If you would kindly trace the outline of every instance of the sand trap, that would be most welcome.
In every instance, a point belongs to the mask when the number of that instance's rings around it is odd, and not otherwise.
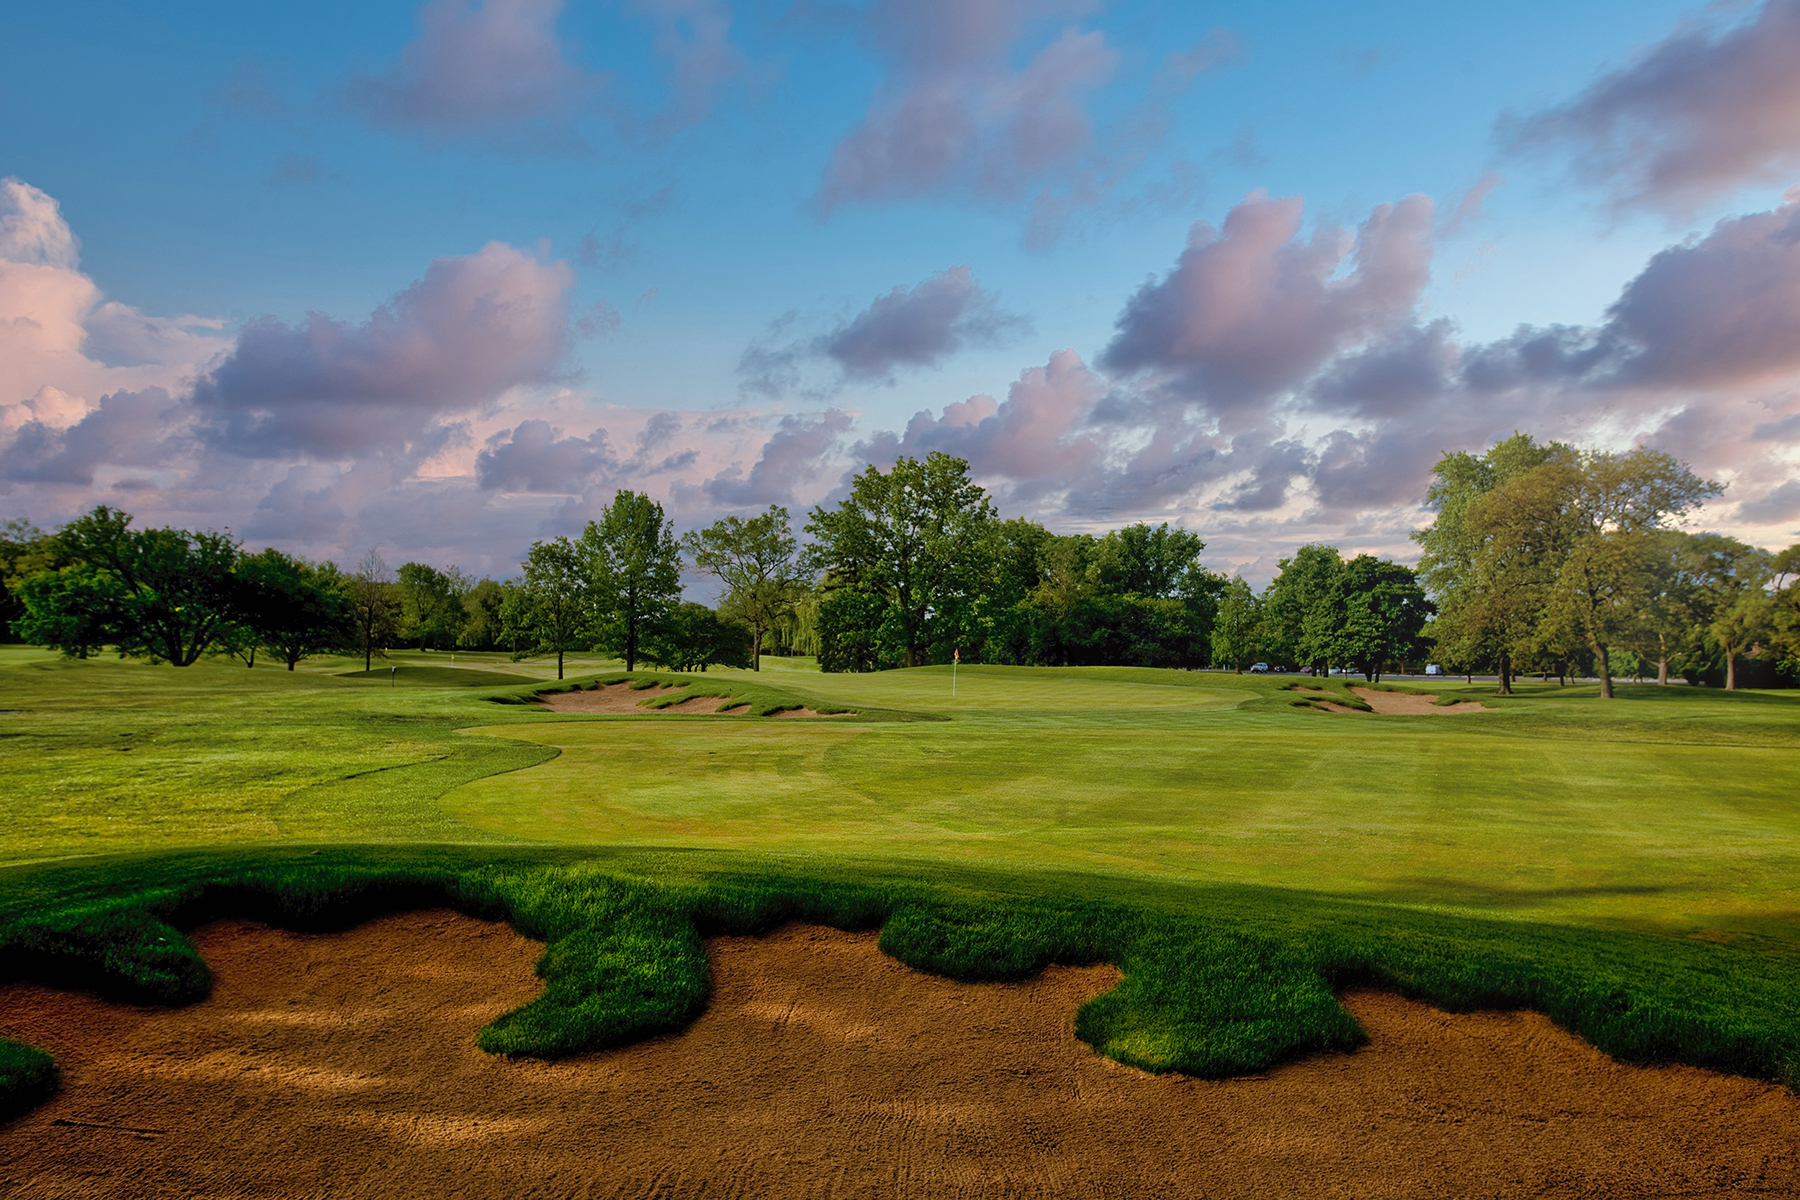
[[[1477,701],[1464,701],[1445,706],[1436,705],[1437,696],[1433,694],[1420,695],[1379,691],[1371,688],[1351,686],[1348,690],[1369,705],[1377,715],[1455,715],[1474,712],[1493,711]],[[1329,712],[1366,714],[1362,710],[1325,700],[1314,699],[1313,704]],[[1327,689],[1293,688],[1293,692],[1310,698],[1332,695]]]
[[[729,698],[698,696],[680,700],[664,708],[643,708],[645,701],[681,689],[674,685],[662,685],[636,690],[626,683],[616,683],[594,689],[541,695],[536,702],[543,707],[559,712],[648,715],[690,714],[741,716],[750,712],[748,702]],[[771,714],[778,718],[822,717],[854,714],[823,714],[807,707]]]
[[[879,955],[873,936],[791,926],[765,939],[712,940],[715,1000],[689,1033],[564,1063],[512,1062],[480,1054],[470,1040],[481,1023],[536,993],[531,967],[541,948],[499,927],[440,912],[385,918],[340,936],[291,935],[240,921],[210,925],[196,936],[219,981],[211,1000],[184,1010],[138,1010],[29,987],[0,988],[0,1031],[53,1049],[66,1065],[62,1095],[0,1131],[0,1193],[11,1196],[452,1197],[1288,1197],[1763,1196],[1800,1194],[1800,1099],[1774,1087],[1693,1070],[1623,1068],[1533,1014],[1446,1015],[1384,994],[1346,998],[1373,1038],[1371,1047],[1225,1083],[1144,1075],[1096,1057],[1070,1033],[1073,1008],[1117,978],[1109,968],[1055,969],[1021,985],[964,985],[915,973]]]

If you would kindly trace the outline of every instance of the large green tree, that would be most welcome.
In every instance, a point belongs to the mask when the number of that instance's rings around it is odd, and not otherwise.
[[[1329,665],[1332,637],[1335,631],[1329,618],[1315,615],[1329,611],[1345,565],[1336,547],[1314,543],[1301,546],[1292,557],[1280,560],[1278,574],[1265,591],[1263,619],[1263,651],[1283,663],[1308,665],[1321,669]]]
[[[680,547],[659,503],[640,493],[620,490],[598,522],[590,521],[577,542],[577,551],[587,571],[592,596],[594,620],[590,630],[594,643],[624,658],[627,670],[634,670],[646,640],[669,615],[680,599]]]
[[[1542,573],[1556,567],[1545,588],[1539,637],[1552,640],[1566,632],[1579,637],[1592,655],[1603,698],[1614,698],[1610,655],[1613,647],[1628,644],[1642,624],[1654,585],[1658,531],[1722,489],[1719,483],[1702,479],[1667,453],[1641,448],[1623,453],[1559,450],[1550,460],[1482,499],[1476,509],[1498,533],[1496,547],[1518,530],[1538,537],[1544,548]],[[1530,520],[1521,522],[1503,509],[1511,499],[1530,511]]]
[[[1108,532],[1094,549],[1100,588],[1116,595],[1137,595],[1149,598],[1168,598],[1189,590],[1192,575],[1203,570],[1198,559],[1206,544],[1196,533],[1170,527],[1166,522],[1154,527],[1142,522]]]
[[[923,462],[903,456],[886,473],[871,465],[853,480],[849,496],[835,509],[815,508],[805,528],[814,539],[805,559],[810,568],[831,574],[844,586],[883,598],[904,666],[922,666],[936,633],[955,641],[962,633],[957,611],[977,592],[986,573],[987,530],[995,518],[986,492],[969,478],[967,461],[933,451]]]
[[[355,644],[356,627],[351,608],[349,582],[333,562],[313,563],[270,548],[239,561],[237,573],[243,586],[241,622],[261,645],[275,651],[291,672],[303,659]]]
[[[805,589],[803,574],[796,561],[797,541],[792,535],[788,510],[772,504],[766,512],[747,519],[729,515],[703,530],[688,533],[682,543],[698,568],[716,576],[726,588],[719,607],[722,615],[743,622],[754,634],[748,665],[760,671],[760,653],[765,634],[792,611]]]
[[[196,532],[171,528],[132,529],[130,514],[102,506],[66,525],[56,536],[67,557],[89,569],[91,579],[106,578],[103,640],[115,644],[120,654],[187,666],[198,660],[240,613],[240,587],[234,571],[239,547],[228,533]],[[25,599],[29,610],[34,594],[28,591]],[[99,593],[89,601],[100,603]]]
[[[1514,665],[1532,640],[1545,605],[1545,594],[1570,540],[1558,529],[1554,513],[1536,506],[1537,496],[1514,496],[1516,481],[1547,463],[1567,447],[1536,443],[1530,435],[1516,433],[1477,455],[1461,452],[1444,455],[1435,466],[1426,504],[1437,512],[1432,525],[1411,535],[1423,547],[1418,576],[1438,609],[1428,628],[1443,657],[1467,669],[1492,665],[1499,678],[1499,693],[1510,694]],[[1496,492],[1508,493],[1502,500],[1491,499]]]
[[[17,589],[22,615],[11,623],[11,629],[21,640],[54,649],[69,657],[85,659],[116,637],[117,617],[124,600],[123,586],[116,575],[81,562],[54,570],[40,571],[25,579]]]
[[[399,621],[403,636],[422,649],[451,649],[458,645],[467,616],[463,598],[473,584],[455,565],[443,571],[423,563],[409,562],[399,567],[395,590],[399,605]]]
[[[519,654],[556,653],[559,681],[564,677],[565,655],[593,622],[591,573],[576,545],[566,538],[560,537],[533,543],[524,562],[522,580],[507,592],[501,614],[504,638],[518,647]]]

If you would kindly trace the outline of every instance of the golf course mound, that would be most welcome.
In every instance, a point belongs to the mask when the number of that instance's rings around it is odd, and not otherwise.
[[[60,1095],[8,1126],[0,1146],[0,1189],[50,1196],[90,1195],[127,1180],[134,1194],[280,1196],[335,1192],[462,1196],[613,1195],[647,1188],[678,1195],[1121,1195],[1294,1196],[1791,1194],[1800,1187],[1800,1099],[1776,1086],[1685,1067],[1623,1067],[1534,1013],[1449,1015],[1382,992],[1354,991],[1344,999],[1372,1040],[1355,1054],[1328,1054],[1231,1082],[1145,1074],[1100,1058],[1073,1036],[1074,1009],[1119,980],[1112,967],[1053,967],[1018,983],[965,984],[914,971],[879,953],[875,935],[788,924],[763,937],[708,938],[712,1001],[687,1032],[555,1062],[484,1055],[472,1041],[480,1025],[540,992],[532,967],[543,948],[504,927],[440,910],[386,916],[339,934],[292,934],[240,919],[211,923],[194,934],[217,979],[210,999],[176,1011],[131,1007],[29,985],[0,989],[0,1032],[52,1048],[65,1071]]]

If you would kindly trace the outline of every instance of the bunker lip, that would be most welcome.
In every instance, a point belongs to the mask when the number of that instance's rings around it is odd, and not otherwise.
[[[1623,1067],[1532,1013],[1448,1015],[1388,994],[1353,990],[1343,998],[1371,1036],[1369,1046],[1226,1082],[1149,1076],[1099,1057],[1072,1036],[1072,1011],[1119,978],[1110,967],[1054,968],[1024,983],[968,985],[917,973],[879,954],[873,935],[789,925],[763,938],[710,938],[713,1001],[688,1032],[556,1063],[487,1057],[472,1045],[476,1028],[539,992],[532,966],[543,948],[505,929],[444,911],[383,917],[341,935],[296,935],[237,920],[212,924],[194,935],[218,979],[211,999],[179,1011],[133,1008],[33,987],[0,987],[0,1032],[50,1048],[65,1064],[63,1093],[0,1131],[0,1180],[45,1195],[92,1194],[96,1176],[129,1178],[138,1194],[272,1197],[335,1191],[480,1197],[623,1193],[653,1180],[670,1194],[1187,1195],[1262,1197],[1469,1195],[1602,1196],[1793,1194],[1800,1189],[1800,1099],[1775,1086],[1688,1068]]]
[[[1416,715],[1439,716],[1494,711],[1477,701],[1462,701],[1449,705],[1439,705],[1435,703],[1439,698],[1436,694],[1420,694],[1389,692],[1352,685],[1348,690],[1372,708],[1376,715]],[[1327,689],[1295,687],[1289,689],[1293,694],[1308,697],[1316,707],[1339,713],[1362,713],[1362,710],[1320,699],[1334,694]]]

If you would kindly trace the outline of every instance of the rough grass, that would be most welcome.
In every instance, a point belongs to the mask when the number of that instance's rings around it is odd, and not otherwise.
[[[415,848],[270,853],[251,863],[225,855],[137,858],[76,866],[16,868],[0,876],[10,900],[0,912],[0,956],[7,978],[87,989],[112,1000],[181,1005],[205,997],[212,979],[184,932],[216,917],[245,916],[309,931],[340,929],[383,912],[438,904],[510,924],[547,945],[538,966],[544,993],[481,1030],[479,1043],[492,1053],[551,1058],[620,1045],[686,1027],[706,1005],[707,971],[701,938],[712,933],[761,933],[789,920],[881,931],[881,950],[912,966],[963,981],[1023,979],[1050,964],[1115,963],[1125,975],[1118,987],[1081,1008],[1075,1030],[1100,1053],[1137,1067],[1214,1078],[1257,1072],[1304,1054],[1355,1048],[1364,1036],[1333,994],[1350,983],[1376,983],[1447,1009],[1534,1008],[1628,1063],[1678,1062],[1795,1085],[1800,1079],[1800,1035],[1790,1018],[1800,961],[1693,941],[1486,921],[1250,890],[1162,890],[1046,877],[804,872],[772,864],[751,872],[656,856],[574,860],[563,854]],[[18,1112],[48,1095],[55,1076],[34,1051],[8,1049],[0,1059],[0,1104]]]

